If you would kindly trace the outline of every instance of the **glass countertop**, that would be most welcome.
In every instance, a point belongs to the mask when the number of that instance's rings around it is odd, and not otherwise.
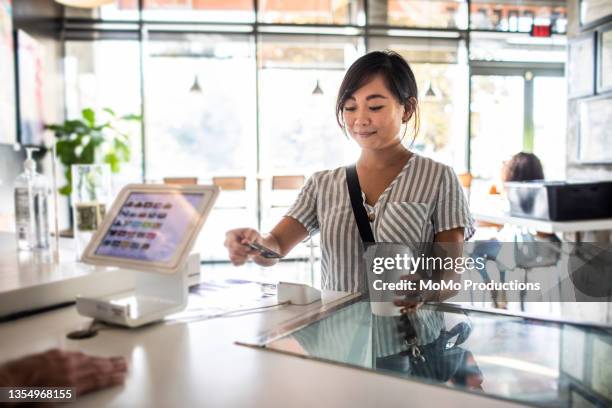
[[[283,331],[276,330],[267,337],[261,337],[257,344],[268,349],[379,372],[394,376],[456,388],[489,396],[537,406],[587,407],[612,406],[612,329],[599,326],[580,325],[467,309],[461,306],[448,304],[426,305],[415,313],[402,317],[372,315],[370,302],[355,299],[353,302],[306,318]]]

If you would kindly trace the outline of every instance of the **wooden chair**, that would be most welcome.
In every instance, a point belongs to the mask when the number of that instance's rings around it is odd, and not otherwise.
[[[198,178],[196,177],[164,177],[163,180],[164,184],[168,184],[187,185],[194,185],[198,184]]]

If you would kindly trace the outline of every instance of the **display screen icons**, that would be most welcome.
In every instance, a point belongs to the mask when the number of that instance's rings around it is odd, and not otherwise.
[[[162,261],[170,257],[181,240],[189,224],[197,214],[197,209],[204,197],[202,194],[172,194],[150,193],[132,193],[120,209],[96,251],[96,254],[126,258]]]

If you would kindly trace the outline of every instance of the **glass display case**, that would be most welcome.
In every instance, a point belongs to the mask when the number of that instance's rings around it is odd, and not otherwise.
[[[481,394],[485,397],[500,399],[536,406],[590,407],[609,406],[612,402],[612,326],[577,324],[474,309],[462,305],[440,304],[426,304],[415,313],[396,317],[372,315],[370,303],[354,296],[351,300],[289,322],[285,326],[244,343],[266,349],[404,378]]]

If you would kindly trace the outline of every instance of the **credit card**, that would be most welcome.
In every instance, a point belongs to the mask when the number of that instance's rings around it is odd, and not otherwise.
[[[258,251],[262,257],[269,259],[278,259],[282,257],[281,255],[274,251],[257,243],[249,243],[248,246],[252,249]]]

